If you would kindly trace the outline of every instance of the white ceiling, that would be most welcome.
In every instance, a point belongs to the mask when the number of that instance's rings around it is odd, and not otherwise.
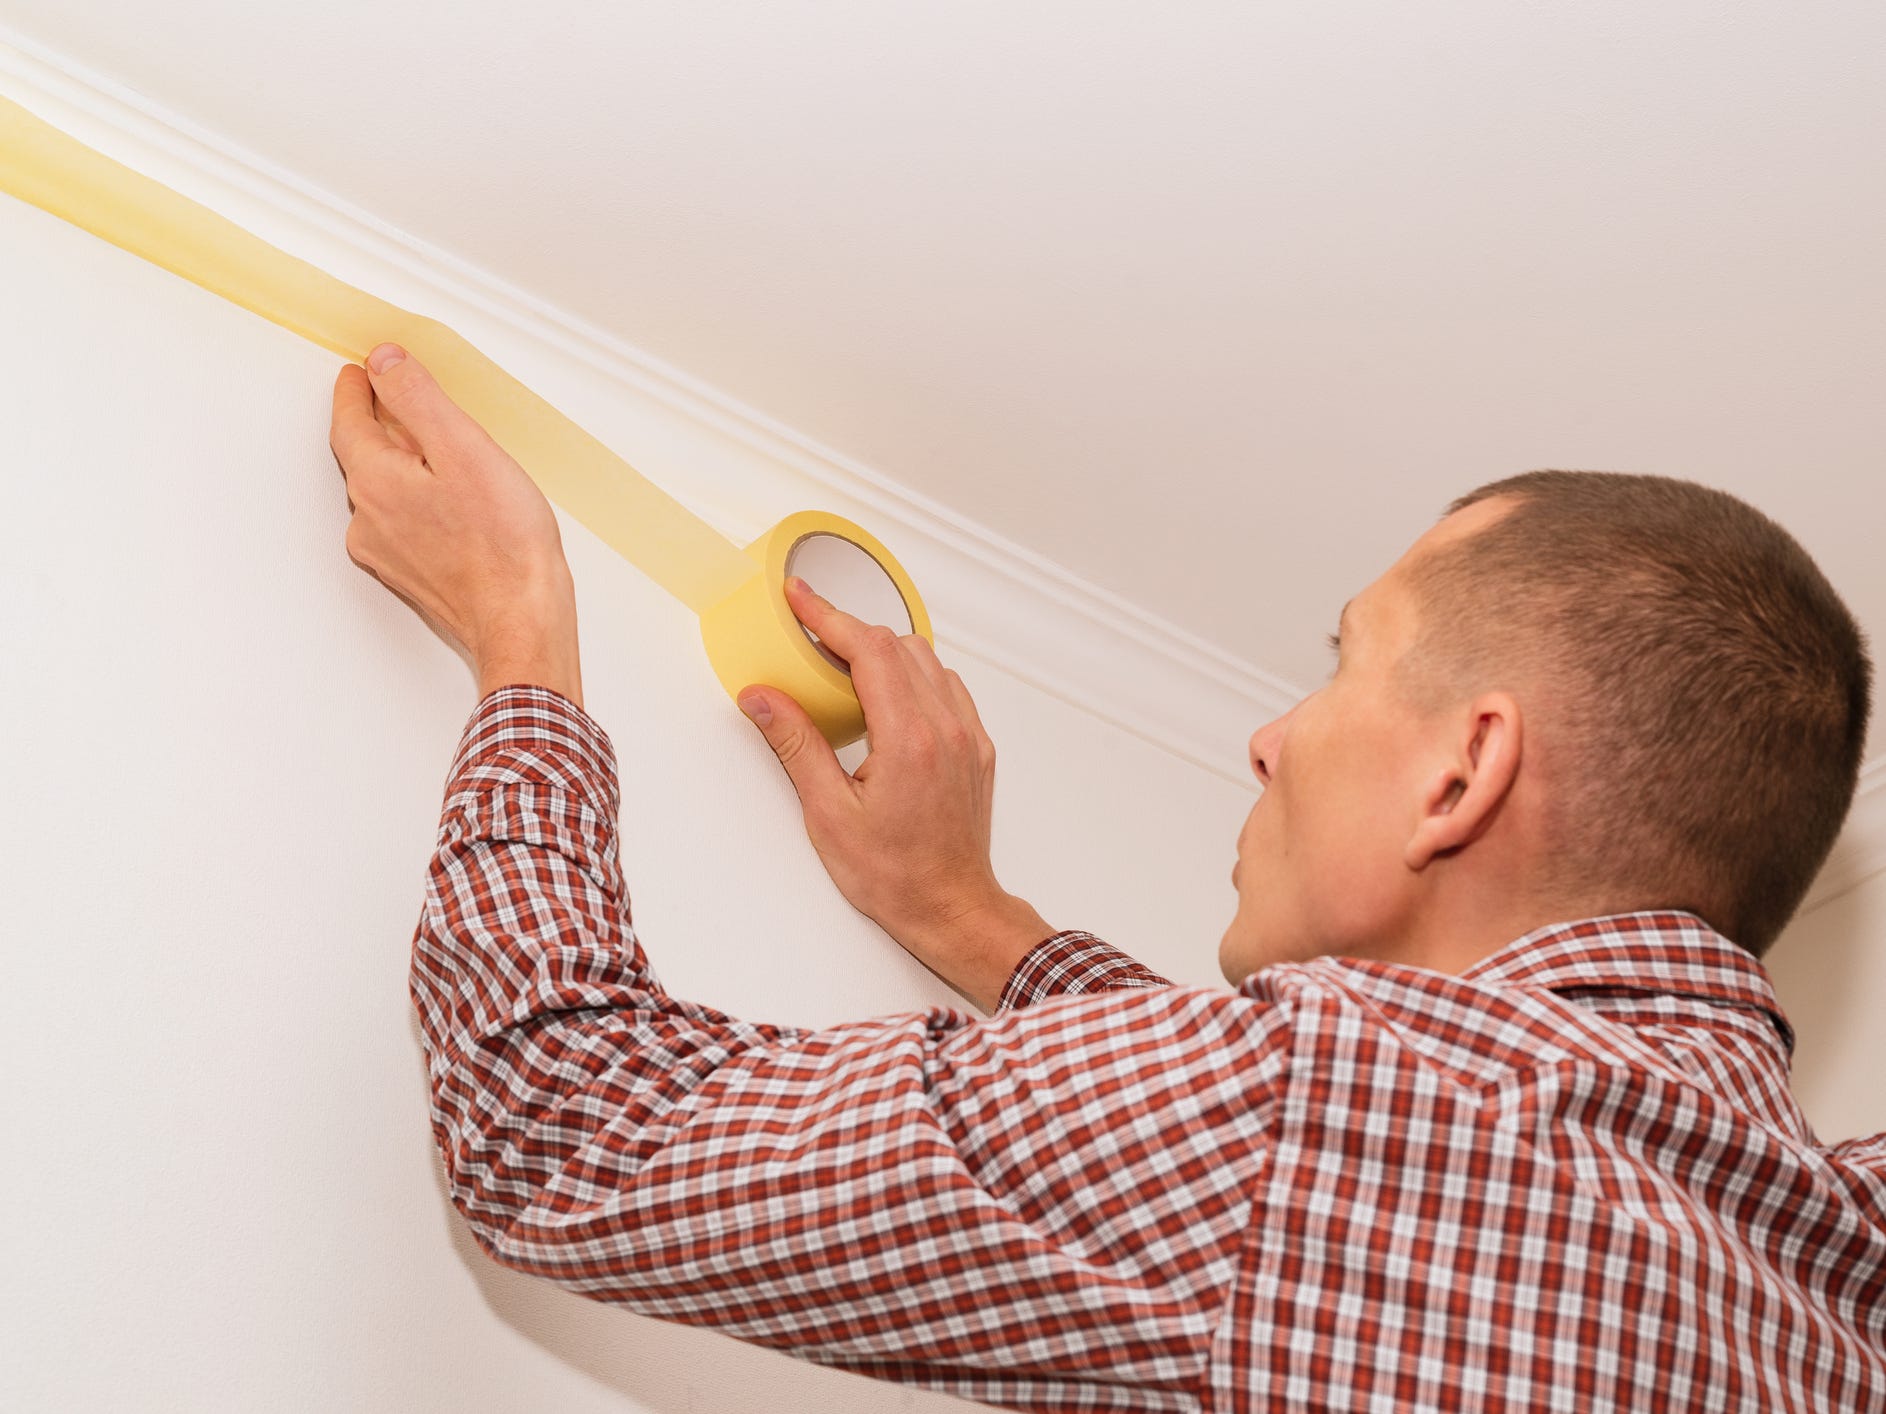
[[[1643,470],[1695,477],[1743,494],[1795,530],[1885,644],[1886,564],[1877,556],[1886,434],[1886,8],[1876,3],[1341,1],[1275,3],[721,3],[542,5],[335,0],[295,7],[242,0],[0,0],[0,23],[520,287],[1292,683],[1320,681],[1336,608],[1399,553],[1452,496],[1484,480],[1538,465]]]

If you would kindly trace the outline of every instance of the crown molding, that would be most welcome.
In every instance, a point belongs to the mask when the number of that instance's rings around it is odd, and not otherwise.
[[[1863,766],[1849,814],[1841,833],[1798,912],[1805,914],[1851,891],[1886,869],[1886,756]]]
[[[188,195],[292,253],[382,297],[455,327],[714,527],[744,544],[789,511],[816,505],[868,524],[922,584],[938,640],[1255,793],[1244,751],[1251,730],[1295,703],[1301,691],[994,532],[787,427],[490,273],[421,241],[53,51],[0,26],[0,86],[9,97],[104,153]]]

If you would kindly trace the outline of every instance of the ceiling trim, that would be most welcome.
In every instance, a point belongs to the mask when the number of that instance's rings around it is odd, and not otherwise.
[[[1863,766],[1848,818],[1828,858],[1801,905],[1799,913],[1806,913],[1844,895],[1886,869],[1886,756]]]
[[[0,79],[8,96],[116,159],[177,189],[298,256],[378,295],[453,326],[607,443],[612,434],[563,402],[566,394],[632,406],[624,419],[649,435],[653,459],[618,448],[642,472],[731,538],[745,542],[788,511],[813,505],[858,519],[889,545],[924,589],[939,640],[1255,793],[1244,752],[1251,731],[1298,700],[1299,690],[1060,566],[756,411],[571,314],[417,239],[96,73],[0,26]]]

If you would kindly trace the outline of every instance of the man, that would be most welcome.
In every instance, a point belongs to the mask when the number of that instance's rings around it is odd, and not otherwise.
[[[791,606],[849,665],[872,732],[870,757],[848,776],[790,698],[759,685],[741,695],[798,788],[809,833],[842,893],[993,1017],[943,1007],[820,1030],[742,1022],[663,991],[630,924],[614,834],[620,801],[609,738],[582,709],[573,597],[552,514],[528,477],[392,345],[338,376],[332,441],[354,504],[349,553],[470,649],[481,695],[454,760],[411,971],[452,1200],[495,1260],[635,1311],[703,1325],[848,1370],[1032,1410],[1886,1408],[1886,1136],[1821,1147],[1788,1093],[1789,1029],[1758,958],[1798,906],[1852,799],[1868,710],[1871,665],[1848,611],[1792,538],[1738,500],[1685,482],[1584,473],[1532,473],[1466,498],[1345,607],[1333,680],[1250,740],[1262,792],[1238,840],[1238,909],[1219,950],[1233,992],[1172,985],[1086,933],[1056,931],[994,879],[988,853],[993,752],[963,685],[921,641],[857,622],[794,584]]]

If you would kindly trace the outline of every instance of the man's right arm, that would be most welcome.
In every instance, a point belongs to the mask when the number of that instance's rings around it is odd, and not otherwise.
[[[986,911],[919,933],[907,929],[896,937],[899,943],[982,1009],[993,1014],[1056,996],[1092,993],[1122,988],[1170,986],[1170,981],[1086,931],[1052,929],[1025,900],[1009,895]]]
[[[801,800],[808,836],[840,892],[926,967],[986,1011],[1008,1010],[1053,995],[1172,984],[1086,933],[1054,931],[1032,906],[997,883],[990,856],[995,747],[961,678],[941,664],[926,637],[865,624],[826,602],[799,579],[786,580],[786,602],[818,640],[847,661],[870,732],[870,754],[849,775],[800,704],[776,688],[752,684],[738,699],[781,760]]]

